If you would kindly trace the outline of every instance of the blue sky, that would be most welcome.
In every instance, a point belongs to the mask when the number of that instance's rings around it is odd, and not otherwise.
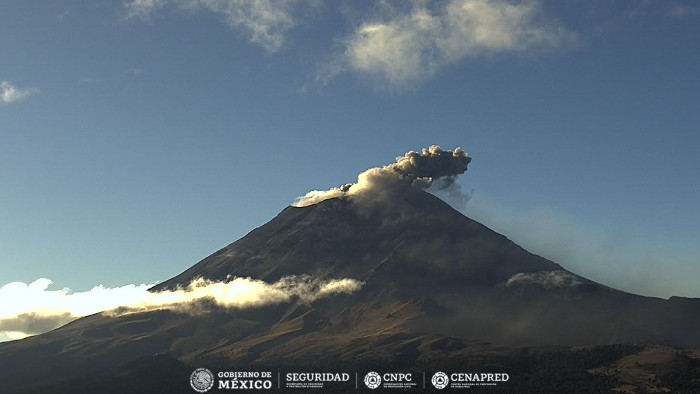
[[[575,272],[614,287],[647,295],[700,297],[700,277],[698,153],[700,146],[700,6],[691,1],[481,1],[477,0],[353,2],[291,1],[145,0],[120,2],[4,1],[0,21],[0,284],[50,278],[56,287],[83,291],[101,283],[108,287],[165,280],[264,223],[305,192],[353,181],[367,168],[392,162],[395,156],[433,144],[449,149],[460,146],[473,157],[469,172],[458,181],[464,191],[474,190],[464,212]]]

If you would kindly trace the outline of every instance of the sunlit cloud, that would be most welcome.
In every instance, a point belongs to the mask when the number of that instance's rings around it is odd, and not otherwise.
[[[14,86],[11,82],[7,81],[2,81],[0,84],[0,100],[6,104],[10,104],[24,100],[30,96],[39,92],[39,88],[27,88],[21,89]]]
[[[53,290],[49,288],[52,284],[52,280],[41,278],[30,283],[14,282],[0,287],[0,338],[15,339],[45,332],[58,327],[80,317],[105,311],[110,314],[118,314],[159,309],[169,309],[184,313],[196,313],[200,310],[193,305],[198,301],[207,299],[224,308],[248,308],[290,302],[294,300],[310,303],[318,299],[340,294],[348,294],[358,291],[364,283],[351,279],[320,280],[306,276],[289,276],[272,283],[246,278],[235,278],[227,282],[219,282],[197,279],[184,288],[170,291],[156,292],[147,291],[153,284],[128,285],[119,287],[96,286],[87,291],[74,292],[67,288]]]
[[[318,61],[321,65],[314,74],[322,85],[342,74],[355,74],[370,78],[392,88],[404,88],[433,77],[441,70],[469,58],[509,53],[521,53],[565,47],[576,42],[576,35],[546,15],[539,0],[448,0],[431,2],[414,0],[410,1],[383,1],[368,7],[350,2],[342,4],[341,9],[354,8],[353,12],[341,12],[353,26],[348,33],[345,26],[339,26],[334,38],[338,50],[321,55],[330,61]],[[194,13],[204,11],[218,15],[233,29],[247,35],[251,43],[261,46],[271,53],[279,51],[287,42],[290,30],[310,23],[324,13],[308,11],[320,8],[322,3],[309,0],[130,0],[125,3],[126,19],[150,20],[165,9]]]
[[[507,280],[506,285],[507,287],[530,286],[538,286],[550,289],[573,287],[579,286],[582,283],[580,278],[564,270],[559,270],[555,271],[546,271],[522,273],[518,273],[512,276]]]
[[[174,7],[182,11],[195,12],[202,10],[220,15],[231,28],[245,32],[249,37],[250,42],[261,46],[271,53],[277,51],[283,46],[287,32],[298,24],[293,15],[294,7],[301,1],[297,0],[258,0],[254,1],[244,0],[130,0],[125,3],[126,15],[127,19],[135,19],[149,20],[157,12],[166,7]]]
[[[126,18],[132,18],[149,19],[152,13],[165,5],[165,0],[132,0],[125,2]]]
[[[442,69],[468,58],[504,53],[520,53],[536,49],[549,49],[563,46],[575,42],[575,35],[555,22],[548,21],[543,17],[538,1],[513,2],[502,0],[452,0],[445,2],[414,2],[413,7],[394,9],[386,15],[364,22],[345,40],[342,52],[337,53],[333,61],[324,67],[319,78],[325,82],[339,74],[350,72],[368,76],[392,87],[405,87],[430,78]]]

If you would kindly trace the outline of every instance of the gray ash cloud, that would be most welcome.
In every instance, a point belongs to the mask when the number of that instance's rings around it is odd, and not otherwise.
[[[347,196],[359,199],[370,197],[374,200],[389,198],[397,193],[407,192],[411,189],[423,190],[433,186],[440,188],[446,188],[451,186],[458,176],[466,172],[471,159],[466,152],[459,147],[453,150],[443,150],[436,144],[419,152],[411,151],[402,156],[397,157],[395,163],[380,167],[371,168],[359,174],[357,182],[344,185],[324,191],[314,190],[297,199],[293,205],[299,207],[309,206],[328,199]]]

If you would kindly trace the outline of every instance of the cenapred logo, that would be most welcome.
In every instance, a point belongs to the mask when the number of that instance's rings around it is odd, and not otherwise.
[[[209,391],[213,387],[214,383],[214,376],[211,371],[205,368],[198,368],[191,373],[190,379],[190,383],[192,388],[196,391],[202,393]]]
[[[443,372],[436,372],[432,377],[431,382],[434,387],[438,389],[443,389],[448,386],[449,382],[449,379],[447,375]]]
[[[364,378],[364,382],[367,387],[371,389],[375,389],[379,387],[381,384],[381,380],[382,382],[381,376],[376,372],[372,371],[368,373],[367,373]]]

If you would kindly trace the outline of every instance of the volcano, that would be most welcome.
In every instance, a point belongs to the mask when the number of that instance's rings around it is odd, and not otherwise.
[[[190,366],[247,366],[304,367],[338,365],[347,367],[445,365],[461,360],[489,359],[515,371],[527,362],[545,362],[544,353],[568,360],[573,351],[601,352],[615,357],[597,357],[598,363],[575,368],[586,380],[592,377],[591,367],[615,369],[611,366],[620,359],[649,350],[642,343],[673,349],[700,347],[700,300],[680,298],[662,299],[635,295],[612,289],[569,272],[558,264],[524,250],[504,236],[467,217],[433,195],[421,189],[408,189],[379,203],[368,204],[349,196],[333,197],[305,207],[288,206],[272,220],[206,258],[180,274],[150,289],[155,292],[185,287],[198,277],[218,282],[246,276],[272,283],[290,275],[315,279],[351,278],[364,283],[360,291],[312,301],[297,299],[278,304],[245,309],[225,308],[210,304],[195,314],[166,309],[122,314],[97,314],[81,318],[51,332],[17,341],[0,343],[0,392],[69,392],[85,382],[113,382],[121,376],[133,376],[133,365],[153,366],[156,378],[164,370],[190,373]]]

